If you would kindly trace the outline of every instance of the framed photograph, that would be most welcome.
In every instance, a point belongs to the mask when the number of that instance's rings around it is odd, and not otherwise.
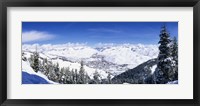
[[[103,0],[37,0],[33,1],[29,0],[5,0],[0,2],[0,14],[1,12],[0,22],[1,42],[0,47],[1,55],[0,74],[1,80],[0,84],[1,96],[0,103],[5,106],[38,105],[58,105],[62,106],[67,105],[115,105],[152,106],[157,105],[166,106],[181,105],[190,106],[199,105],[199,59],[199,35],[200,17],[199,13],[200,9],[200,0],[118,0],[109,1]]]

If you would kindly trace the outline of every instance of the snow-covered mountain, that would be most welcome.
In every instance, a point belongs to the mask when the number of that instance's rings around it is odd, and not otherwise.
[[[84,60],[84,67],[89,76],[92,77],[95,70],[99,72],[103,78],[107,77],[108,73],[110,73],[113,75],[117,75],[129,69],[131,69],[149,60],[157,57],[158,55],[158,45],[154,45],[132,44],[113,44],[111,45],[103,44],[95,46],[92,47],[85,44],[76,44],[68,43],[66,44],[59,44],[55,45],[47,44],[42,45],[34,44],[33,45],[23,44],[22,49],[25,55],[25,57],[29,58],[32,53],[36,51],[36,47],[37,48],[37,52],[39,52],[40,59],[42,59],[46,58],[52,60],[53,63],[59,63],[59,67],[68,67],[72,69],[79,69],[80,67],[80,62]]]
[[[157,65],[157,58],[153,59],[152,59],[145,62],[132,69],[130,69],[118,75],[113,78],[112,79],[112,83],[118,83],[116,84],[123,83],[139,84],[152,84],[153,82],[153,74],[156,69]]]

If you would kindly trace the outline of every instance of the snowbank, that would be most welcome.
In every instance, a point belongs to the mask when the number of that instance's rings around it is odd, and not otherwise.
[[[22,84],[50,84],[48,81],[43,78],[33,74],[28,74],[30,73],[24,72],[22,70]]]
[[[151,73],[153,74],[155,71],[157,67],[157,65],[153,65],[151,68]]]
[[[22,61],[22,84],[26,83],[27,85],[27,83],[32,84],[58,84],[48,79],[47,76],[46,76],[40,72],[38,72],[36,73],[30,66],[29,62],[25,61]]]
[[[178,80],[176,80],[174,81],[169,82],[166,84],[178,84]]]

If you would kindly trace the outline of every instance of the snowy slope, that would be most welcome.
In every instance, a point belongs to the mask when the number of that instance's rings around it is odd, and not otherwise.
[[[81,64],[77,62],[73,63],[68,61],[64,61],[60,59],[56,59],[51,61],[54,63],[58,63],[60,68],[65,67],[69,67],[70,70],[75,69],[79,70],[81,66]],[[90,77],[91,78],[93,78],[93,73],[96,71],[100,74],[102,78],[106,78],[108,75],[109,74],[105,72],[105,71],[97,69],[91,68],[85,65],[83,66],[87,73]]]
[[[45,83],[49,84],[47,83],[52,84],[58,84],[48,79],[45,75],[38,71],[37,73],[31,68],[29,62],[25,61],[22,61],[22,83],[26,83],[27,85],[27,83],[32,84],[32,83],[36,84],[34,83],[47,84]]]
[[[176,80],[174,81],[169,82],[166,84],[178,84],[178,80]]]
[[[22,70],[22,84],[51,84],[43,78],[33,74],[28,74],[30,73],[24,72]]]
[[[76,44],[68,43],[66,44],[59,44],[55,45],[47,44],[41,45],[35,44],[31,45],[25,44],[22,47],[23,52],[25,52],[25,57],[30,57],[31,52],[35,51],[37,45],[37,51],[38,51],[41,58],[45,58],[50,59],[55,63],[59,62],[60,66],[61,67],[68,66],[71,68],[75,69],[79,69],[80,67],[80,60],[84,61],[86,70],[88,74],[92,77],[92,75],[95,71],[96,70],[100,73],[105,77],[107,76],[107,72],[109,72],[115,75],[119,74],[129,69],[131,69],[144,62],[157,57],[158,53],[158,45],[154,45],[132,44],[114,44],[110,45],[103,44],[96,46],[92,47],[85,44]]]
[[[157,63],[156,65],[154,65],[150,68],[151,70],[152,75],[155,71],[157,67]]]
[[[100,54],[106,56],[106,60],[110,62],[112,62],[118,64],[130,64],[132,65],[131,69],[132,68],[150,59],[155,58],[157,57],[158,49],[157,51],[157,46],[155,45],[143,45],[139,44],[137,45],[125,44],[123,45],[113,46],[99,53]]]
[[[153,78],[152,77],[152,75],[155,70],[157,66],[157,59],[155,58],[156,59],[152,59],[145,62],[132,69],[129,69],[129,70],[122,73],[116,76],[112,79],[113,83],[117,83],[118,84],[119,82],[122,83],[140,84],[151,83],[149,79]]]

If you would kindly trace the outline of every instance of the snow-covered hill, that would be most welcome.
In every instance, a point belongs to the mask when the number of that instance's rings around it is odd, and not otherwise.
[[[153,73],[155,70],[157,66],[157,59],[155,58],[156,59],[152,59],[145,62],[132,69],[129,69],[129,70],[122,73],[114,77],[112,80],[113,83],[118,83],[116,84],[123,83],[139,84],[152,84],[153,82],[153,78],[152,80]]]
[[[40,72],[38,72],[36,73],[30,66],[29,62],[27,61],[22,61],[22,84],[58,84],[48,79],[47,76],[46,76]]]
[[[158,54],[158,45],[154,45],[132,44],[116,44],[108,45],[104,44],[92,47],[85,44],[74,44],[68,43],[66,44],[61,44],[53,45],[49,44],[41,45],[35,44],[31,45],[25,44],[22,47],[23,52],[25,53],[25,57],[29,58],[32,53],[36,51],[36,46],[41,59],[44,58],[50,59],[54,63],[59,63],[60,68],[61,67],[69,67],[72,69],[79,69],[80,67],[80,62],[84,60],[84,67],[86,71],[89,75],[91,78],[96,69],[102,76],[102,77],[106,77],[109,72],[113,75],[117,75],[129,69],[131,69],[142,63],[147,61],[153,58],[156,58]]]

